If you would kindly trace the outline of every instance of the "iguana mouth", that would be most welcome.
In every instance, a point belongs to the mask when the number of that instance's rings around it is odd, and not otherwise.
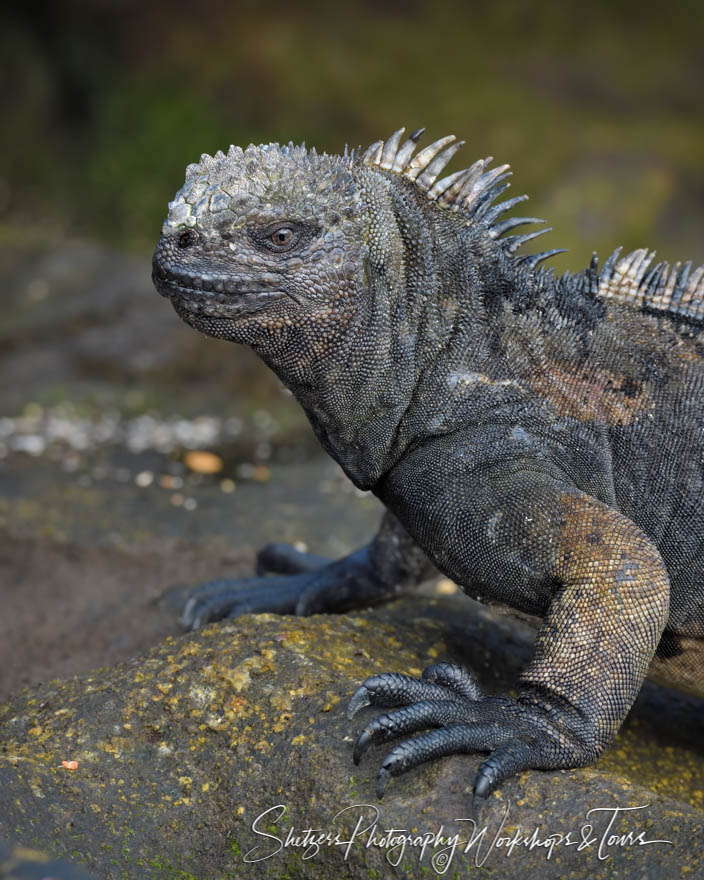
[[[245,281],[239,283],[231,278],[218,278],[214,276],[207,278],[184,275],[173,277],[156,265],[153,267],[152,280],[158,292],[163,296],[170,299],[179,310],[216,316],[231,317],[241,314],[256,311],[274,301],[286,296],[285,292]]]

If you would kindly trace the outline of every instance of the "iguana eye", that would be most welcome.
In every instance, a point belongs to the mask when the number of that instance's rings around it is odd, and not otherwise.
[[[292,244],[295,234],[293,229],[287,226],[283,226],[274,230],[269,237],[273,245],[278,248],[286,248]]]
[[[299,223],[293,220],[283,218],[279,220],[262,227],[251,227],[247,232],[255,245],[260,248],[280,253],[291,251],[310,238],[317,230],[305,224]]]

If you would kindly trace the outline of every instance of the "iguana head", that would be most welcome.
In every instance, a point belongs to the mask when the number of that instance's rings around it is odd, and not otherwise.
[[[520,197],[492,208],[492,201],[507,185],[508,165],[487,171],[488,159],[438,181],[440,172],[461,144],[450,135],[415,153],[421,129],[402,142],[403,128],[385,142],[379,141],[362,154],[355,151],[334,157],[296,146],[267,145],[231,148],[187,167],[185,184],[172,200],[153,262],[153,279],[159,291],[170,299],[182,318],[205,333],[264,348],[275,345],[283,333],[304,333],[313,349],[324,350],[335,332],[361,311],[373,309],[371,289],[377,284],[392,286],[407,269],[406,241],[421,242],[428,230],[412,229],[404,242],[403,219],[398,217],[399,200],[418,201],[429,214],[452,218],[457,228],[481,224],[493,239],[522,218],[491,226],[499,214],[525,197]]]
[[[451,135],[417,151],[420,129],[404,140],[402,130],[366,149],[331,156],[291,145],[233,147],[188,167],[184,185],[172,201],[153,260],[154,284],[187,323],[207,334],[250,345],[297,396],[323,444],[359,486],[369,487],[390,467],[417,432],[414,420],[424,424],[425,397],[416,394],[418,376],[425,376],[424,392],[431,397],[445,387],[457,360],[466,365],[470,347],[484,345],[486,336],[476,331],[486,310],[482,296],[513,289],[500,272],[528,271],[547,254],[526,257],[527,271],[511,258],[517,247],[537,234],[503,236],[505,232],[533,218],[498,219],[502,213],[524,199],[525,195],[494,205],[494,199],[507,187],[508,165],[488,170],[489,159],[480,160],[469,168],[441,178],[441,172],[460,146]]]
[[[361,282],[367,249],[364,238],[362,192],[351,157],[320,155],[305,148],[272,144],[263,146],[231,147],[227,155],[203,156],[199,164],[188,166],[185,183],[172,202],[153,261],[153,278],[159,292],[170,298],[177,311],[189,323],[209,334],[251,344],[276,338],[290,328],[304,324],[321,324],[342,319]]]

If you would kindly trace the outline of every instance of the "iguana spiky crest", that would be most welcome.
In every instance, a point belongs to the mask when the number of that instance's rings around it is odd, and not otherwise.
[[[340,157],[319,152],[304,146],[272,144],[246,147],[230,146],[228,153],[203,154],[199,162],[187,166],[185,184],[170,204],[164,232],[183,226],[195,227],[206,218],[244,225],[250,207],[243,193],[259,198],[264,197],[269,179],[288,173],[304,182],[305,172],[315,171],[309,183],[311,208],[316,207],[318,192],[322,205],[332,177],[339,189],[341,177],[348,176],[360,165],[398,175],[412,184],[439,208],[459,214],[469,224],[482,224],[491,238],[497,240],[503,251],[532,272],[543,261],[566,249],[557,248],[523,256],[514,256],[519,247],[552,230],[548,227],[520,235],[503,235],[519,226],[545,222],[537,217],[513,217],[501,220],[501,216],[528,198],[522,195],[496,203],[496,199],[509,187],[510,166],[506,164],[490,169],[492,156],[477,160],[471,166],[440,178],[440,174],[464,143],[449,134],[416,152],[423,128],[415,130],[403,141],[404,128],[399,128],[386,141],[378,140],[363,151],[346,149]],[[573,277],[583,292],[636,308],[644,308],[690,322],[704,321],[704,265],[693,270],[692,262],[670,264],[662,261],[650,267],[656,252],[641,248],[621,257],[621,247],[611,254],[599,272],[595,259],[588,270]]]
[[[650,309],[686,319],[704,321],[704,264],[692,271],[693,262],[689,261],[683,264],[676,262],[671,268],[668,262],[662,261],[649,269],[656,252],[641,248],[621,257],[620,247],[610,255],[599,274],[598,293],[600,297],[636,307]]]
[[[546,222],[536,217],[518,217],[496,222],[501,215],[527,199],[527,194],[495,204],[495,199],[511,185],[507,179],[512,173],[508,164],[488,170],[493,157],[477,160],[472,166],[439,179],[440,174],[465,141],[456,141],[454,134],[437,140],[416,154],[415,149],[424,129],[417,129],[401,144],[405,128],[400,128],[386,141],[377,141],[362,154],[360,160],[363,164],[394,172],[412,182],[432,201],[465,217],[468,223],[484,223],[491,238],[498,239],[503,233],[521,225]],[[550,231],[549,227],[526,234],[507,237],[500,240],[505,251],[512,254],[522,245]],[[520,259],[524,261],[530,260],[530,268],[534,268],[542,261],[565,250],[552,249]]]

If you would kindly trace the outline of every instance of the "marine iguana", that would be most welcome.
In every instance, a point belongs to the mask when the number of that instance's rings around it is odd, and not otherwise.
[[[185,183],[172,202],[153,261],[153,282],[185,322],[204,333],[251,346],[299,399],[320,441],[357,487],[372,491],[388,509],[371,544],[334,563],[275,544],[260,553],[260,568],[277,576],[208,583],[193,593],[183,613],[186,626],[253,611],[307,614],[358,607],[390,599],[437,568],[472,593],[542,618],[533,655],[515,698],[483,694],[467,670],[445,663],[430,667],[420,680],[394,673],[367,678],[352,699],[350,713],[369,704],[399,707],[366,725],[354,749],[356,762],[370,745],[425,730],[395,747],[383,761],[376,782],[380,797],[390,778],[439,755],[488,750],[475,779],[474,795],[481,799],[521,769],[574,767],[593,763],[612,740],[648,673],[704,696],[704,266],[655,264],[651,251],[614,252],[599,269],[596,254],[587,270],[558,277],[540,264],[556,250],[521,256],[517,250],[547,229],[517,235],[515,228],[543,220],[502,216],[527,197],[495,202],[508,185],[508,165],[490,169],[490,157],[440,179],[440,173],[461,144],[450,135],[417,152],[420,129],[403,141],[403,129],[367,148],[330,156],[292,144],[234,147],[187,167]]]

